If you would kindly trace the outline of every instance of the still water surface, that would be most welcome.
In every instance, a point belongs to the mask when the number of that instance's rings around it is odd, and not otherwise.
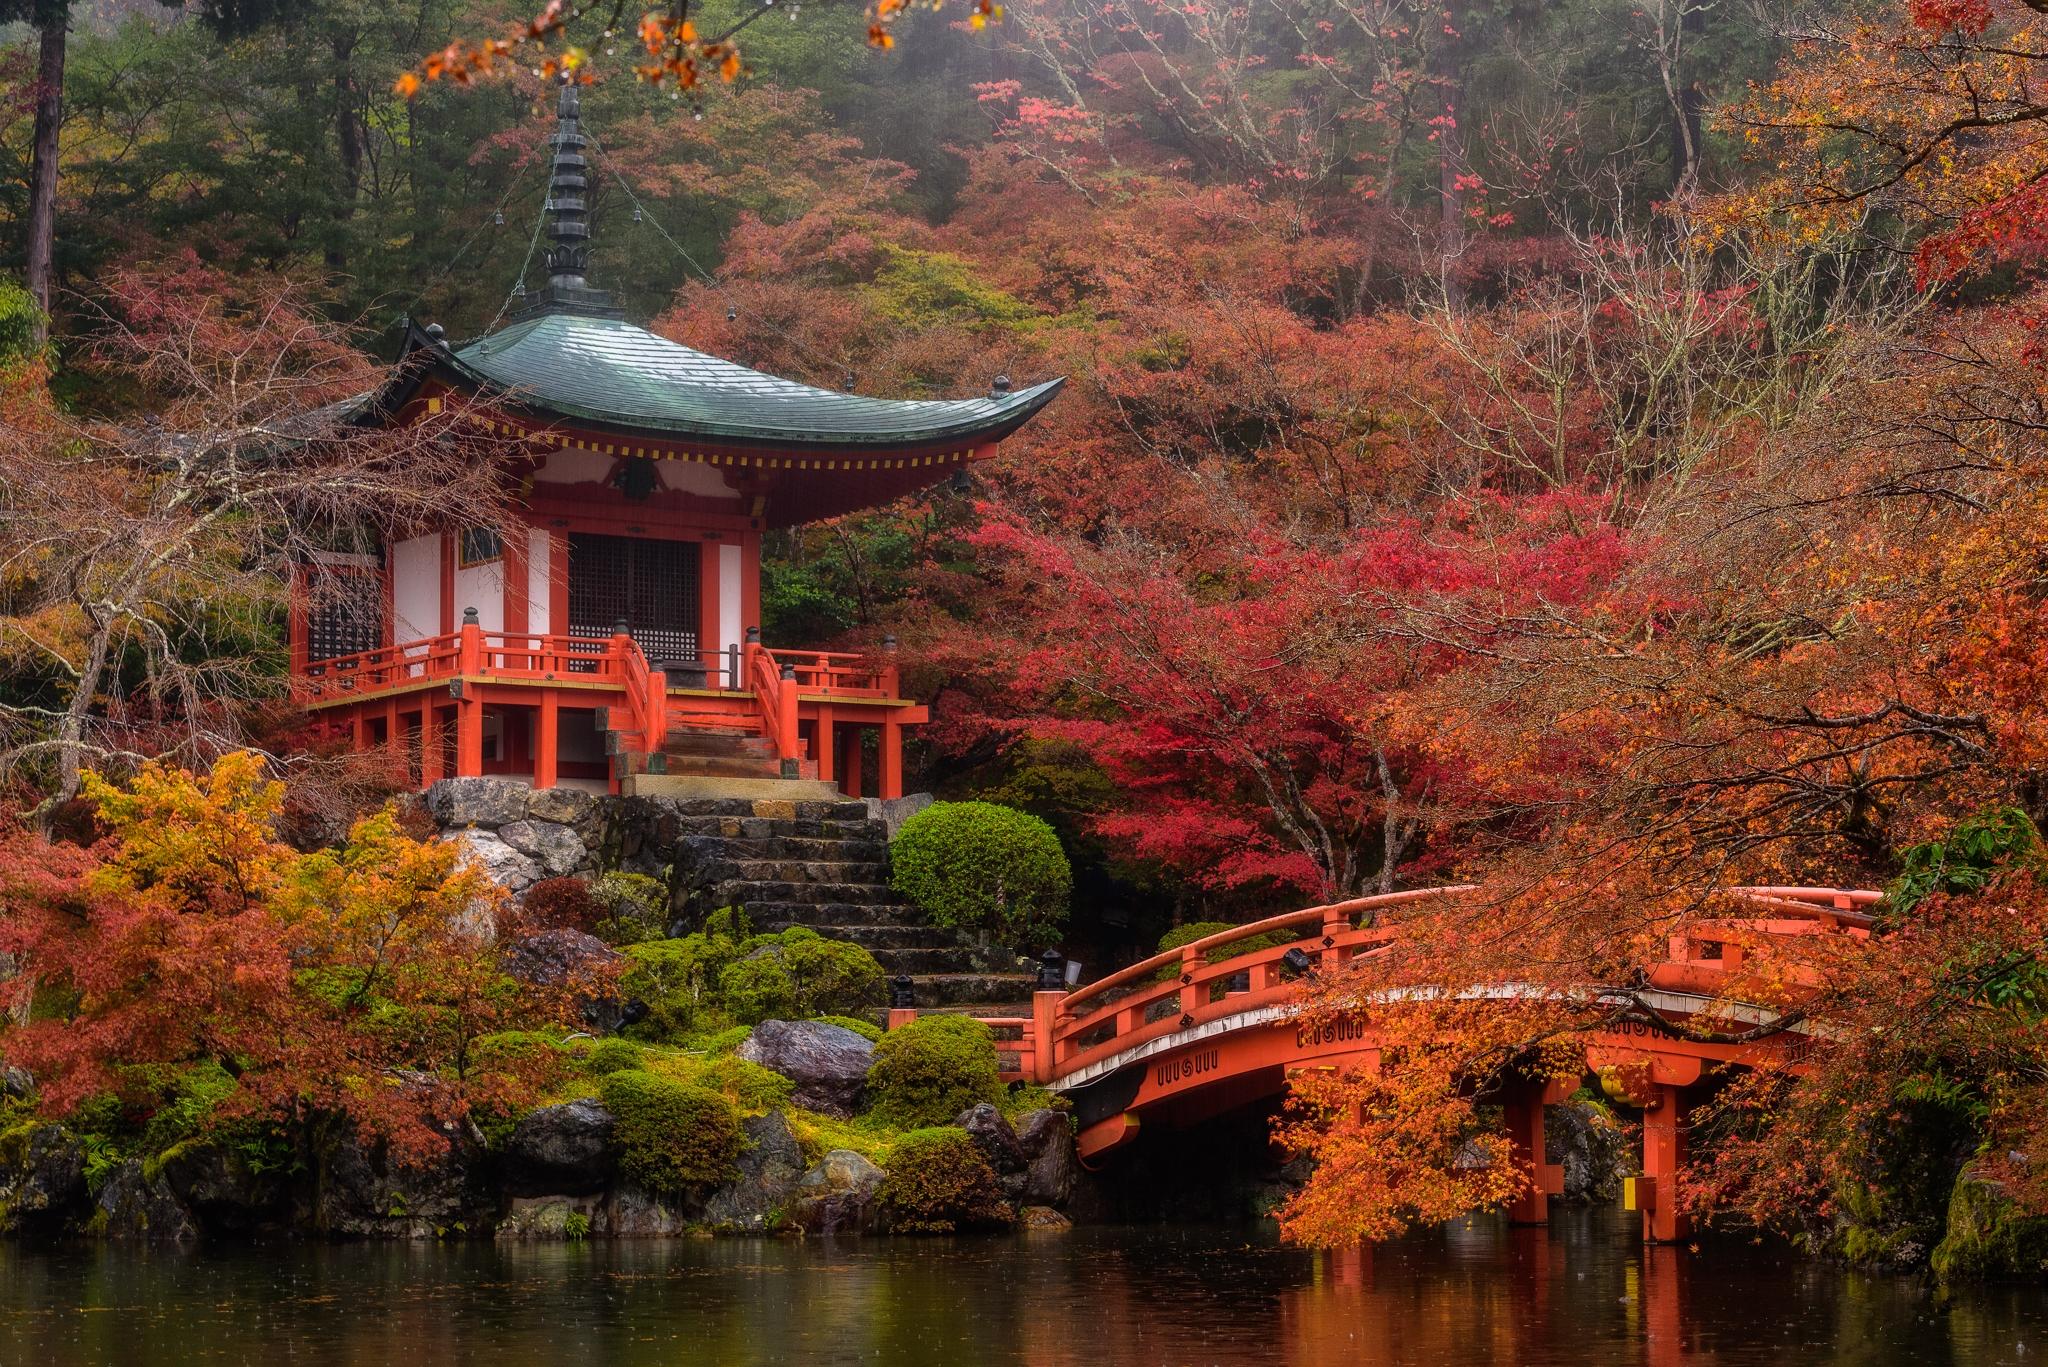
[[[396,1364],[852,1364],[1067,1367],[1173,1364],[1636,1364],[1699,1363],[1983,1364],[2048,1362],[2048,1292],[2016,1288],[1969,1292],[1944,1304],[1916,1281],[1846,1274],[1741,1243],[1708,1244],[1697,1253],[1641,1249],[1625,1216],[1604,1211],[1562,1214],[1550,1230],[1509,1229],[1492,1221],[1427,1233],[1356,1256],[1309,1255],[1239,1230],[1098,1228],[1020,1238],[844,1242],[658,1241],[570,1246],[280,1246],[187,1252],[102,1248],[36,1253],[0,1247],[0,1363],[53,1367],[219,1363]]]

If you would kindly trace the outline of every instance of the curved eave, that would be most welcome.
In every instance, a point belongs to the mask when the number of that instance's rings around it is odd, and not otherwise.
[[[682,444],[701,443],[721,449],[823,453],[875,454],[976,447],[1006,439],[1042,410],[1066,383],[1062,376],[994,401],[872,401],[903,404],[907,416],[920,407],[938,410],[970,403],[979,411],[956,419],[910,423],[882,435],[794,427],[772,428],[704,420],[685,422],[640,422],[630,415],[584,406],[506,383],[469,363],[415,325],[408,325],[407,355],[399,370],[414,372],[400,405],[431,375],[453,389],[482,393],[507,410],[543,422],[559,422],[616,438]],[[827,399],[840,397],[819,391]]]

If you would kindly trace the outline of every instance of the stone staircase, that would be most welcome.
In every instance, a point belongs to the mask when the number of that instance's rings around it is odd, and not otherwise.
[[[773,743],[752,721],[730,713],[678,714],[669,717],[670,724],[660,749],[648,754],[633,749],[635,742],[613,722],[624,720],[607,708],[598,708],[597,722],[611,766],[627,792],[635,779],[648,777],[732,781],[744,784],[785,780]],[[802,759],[798,779],[815,782],[818,774],[815,759]],[[710,789],[716,785],[701,783],[696,786]],[[662,785],[639,785],[659,789]]]
[[[640,845],[672,848],[680,877],[696,891],[701,907],[743,906],[757,931],[773,933],[798,925],[867,948],[891,978],[909,977],[912,1003],[920,1009],[1013,1007],[1029,1001],[1033,981],[1027,965],[1013,952],[970,945],[951,933],[922,923],[888,884],[886,825],[861,800],[840,798],[671,797],[642,792],[634,805],[653,815],[656,828],[639,836]]]

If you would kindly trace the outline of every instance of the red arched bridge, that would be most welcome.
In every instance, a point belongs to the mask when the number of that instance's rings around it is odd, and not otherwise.
[[[1143,960],[1075,991],[1039,991],[1029,1017],[984,1017],[997,1030],[1008,1079],[1041,1083],[1073,1103],[1081,1158],[1092,1167],[1145,1128],[1174,1129],[1283,1092],[1290,1072],[1307,1067],[1376,1067],[1385,1042],[1363,1021],[1306,1021],[1299,1016],[1300,979],[1307,970],[1328,971],[1384,951],[1400,934],[1396,926],[1376,923],[1378,914],[1402,904],[1472,888],[1439,888],[1381,895],[1301,910],[1236,927]],[[1643,1212],[1645,1238],[1669,1242],[1688,1232],[1672,1196],[1684,1155],[1686,1098],[1715,1068],[1769,1063],[1796,1068],[1826,1025],[1803,1022],[1738,1043],[1625,1021],[1586,1037],[1588,1069],[1627,1080],[1628,1098],[1644,1108],[1642,1174],[1628,1183],[1631,1206]],[[1695,924],[1670,941],[1666,958],[1648,966],[1634,999],[1674,1026],[1710,1010],[1718,1028],[1778,1020],[1777,1008],[1730,1003],[1724,989],[1759,936],[1868,935],[1875,891],[1758,887],[1733,890],[1747,914]],[[1562,1170],[1544,1159],[1544,1106],[1563,1100],[1571,1083],[1512,1087],[1500,1095],[1515,1160],[1534,1169],[1534,1189],[1509,1211],[1516,1221],[1543,1222],[1549,1196],[1562,1191]],[[900,1008],[890,1013],[892,1028],[918,1013]],[[1258,942],[1227,958],[1216,952],[1248,940]]]

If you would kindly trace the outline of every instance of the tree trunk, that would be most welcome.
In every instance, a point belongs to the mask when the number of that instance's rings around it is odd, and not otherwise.
[[[1435,55],[1434,72],[1440,115],[1437,127],[1440,202],[1439,269],[1447,302],[1454,308],[1462,301],[1462,288],[1456,274],[1465,243],[1465,193],[1459,182],[1465,171],[1463,128],[1463,58],[1466,45],[1455,27],[1461,17],[1453,6],[1446,5],[1443,11],[1446,34]]]
[[[341,196],[336,212],[336,221],[325,251],[325,262],[330,271],[339,274],[347,270],[348,254],[345,236],[357,210],[365,151],[363,127],[358,112],[351,67],[354,38],[335,37],[334,42],[334,90],[337,149],[342,171]]]
[[[36,342],[47,341],[47,317],[51,310],[54,232],[58,178],[59,139],[67,42],[68,12],[60,8],[41,26],[28,215],[25,284],[45,318],[37,324]]]

